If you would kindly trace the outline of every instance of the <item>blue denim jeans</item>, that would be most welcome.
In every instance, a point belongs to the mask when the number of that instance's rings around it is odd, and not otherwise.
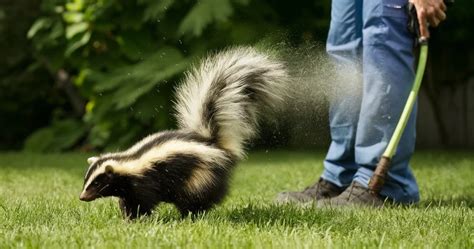
[[[391,137],[410,91],[414,77],[413,37],[407,29],[407,14],[404,7],[408,0],[333,0],[330,29],[327,42],[327,52],[340,65],[349,70],[353,69],[360,72],[352,81],[341,82],[341,84],[356,84],[361,81],[360,94],[340,95],[332,100],[330,106],[330,124],[332,141],[324,163],[325,169],[321,177],[339,186],[346,186],[355,181],[367,186],[375,168]],[[385,184],[380,194],[401,203],[419,202],[419,190],[413,174],[409,167],[409,160],[414,151],[415,139],[416,105],[402,136],[396,153],[392,160],[392,165]]]

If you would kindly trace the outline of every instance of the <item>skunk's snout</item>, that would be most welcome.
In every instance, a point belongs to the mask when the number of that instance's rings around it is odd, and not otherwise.
[[[92,201],[97,198],[92,194],[87,192],[88,191],[83,191],[80,195],[79,199],[82,201],[86,201],[87,202]]]

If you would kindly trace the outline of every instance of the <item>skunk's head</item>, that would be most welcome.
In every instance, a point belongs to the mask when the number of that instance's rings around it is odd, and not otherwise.
[[[80,195],[80,200],[85,201],[92,201],[96,199],[101,197],[114,196],[118,196],[122,187],[120,186],[123,181],[123,176],[118,175],[114,167],[117,167],[118,162],[114,160],[105,160],[98,157],[92,157],[87,160],[90,165],[86,173],[84,180],[84,184],[82,193]]]

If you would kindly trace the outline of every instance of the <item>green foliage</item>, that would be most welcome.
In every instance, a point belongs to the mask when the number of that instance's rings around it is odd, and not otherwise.
[[[164,30],[158,29],[156,23],[149,19],[153,15],[163,14],[164,11],[153,11],[148,10],[147,5],[156,3],[91,0],[56,1],[43,1],[43,12],[47,15],[37,19],[27,34],[32,40],[36,50],[40,57],[55,70],[63,69],[76,74],[72,76],[72,80],[86,102],[82,128],[87,128],[89,136],[86,142],[101,149],[108,146],[122,147],[127,145],[139,136],[157,129],[164,129],[170,127],[169,116],[165,111],[157,112],[156,107],[165,105],[164,100],[168,99],[172,88],[166,87],[160,92],[158,86],[166,82],[175,80],[177,75],[183,71],[189,61],[176,46],[177,40],[169,41],[161,38],[165,36]],[[33,134],[26,144],[25,150],[55,151],[68,148],[53,141],[41,143],[36,142],[42,140],[49,141],[55,131],[61,131],[72,139],[77,139],[70,144],[78,143],[80,136],[69,135],[67,130],[59,129],[53,124],[51,128],[42,129]],[[166,1],[159,5],[160,9],[167,6]],[[151,119],[160,119],[158,122]],[[168,6],[173,2],[168,1]]]
[[[32,152],[40,152],[44,151],[55,152],[71,148],[85,133],[85,129],[79,121],[70,119],[54,122],[50,127],[43,128],[37,131],[26,140],[25,145],[25,150]]]
[[[184,33],[189,33],[195,36],[200,36],[205,28],[210,24],[214,22],[218,22],[227,21],[233,12],[233,8],[230,0],[202,0],[197,2],[193,8],[189,12],[185,17],[181,23],[179,28],[179,32]]]
[[[39,127],[44,127],[51,122],[50,116],[55,108],[61,109],[67,107],[57,90],[51,87],[48,74],[44,68],[38,66],[34,59],[27,36],[27,31],[38,18],[40,4],[38,0],[0,1],[0,119],[0,150],[11,150],[21,148],[26,137]]]
[[[70,73],[71,80],[85,102],[82,128],[87,134],[85,140],[80,140],[81,136],[68,135],[69,131],[62,129],[56,129],[54,122],[50,128],[42,129],[33,134],[26,144],[25,149],[39,151],[59,151],[74,146],[91,145],[95,148],[113,149],[126,146],[140,137],[157,130],[171,128],[173,124],[171,114],[172,89],[190,63],[210,50],[232,44],[253,43],[278,30],[275,24],[278,20],[268,23],[264,22],[265,16],[253,11],[252,2],[243,0],[161,1],[142,0],[132,1],[104,0],[43,0],[42,5],[42,14],[33,24],[26,35],[32,41],[39,63],[53,72],[62,69]],[[73,141],[63,145],[50,139],[57,130],[63,132]],[[256,23],[240,22],[239,15],[251,15],[256,19]],[[255,7],[269,9],[268,4],[255,3]],[[69,118],[62,113],[54,119]],[[42,143],[36,141],[50,141]]]
[[[118,0],[42,0],[40,13],[24,36],[30,39],[35,61],[29,66],[49,71],[52,80],[56,76],[56,72],[61,69],[69,73],[70,80],[85,103],[83,112],[72,115],[69,107],[57,104],[50,120],[77,119],[85,131],[86,139],[80,140],[79,136],[71,136],[77,140],[70,143],[72,148],[83,147],[101,149],[108,149],[126,146],[142,136],[158,130],[172,128],[174,124],[171,114],[172,89],[179,80],[184,70],[194,61],[209,51],[236,44],[254,44],[263,39],[285,35],[283,39],[295,43],[320,41],[324,42],[329,25],[330,1],[308,1],[202,0],[197,1],[151,0],[122,1]],[[457,42],[469,39],[472,35],[467,29],[472,18],[468,8],[459,7],[464,3],[460,0],[448,14],[450,19],[446,24],[445,35],[437,37],[434,33],[432,40]],[[63,150],[67,147],[53,148],[49,146],[38,145],[36,150],[51,151]],[[10,12],[0,12],[1,18]],[[0,24],[0,30],[6,28]]]

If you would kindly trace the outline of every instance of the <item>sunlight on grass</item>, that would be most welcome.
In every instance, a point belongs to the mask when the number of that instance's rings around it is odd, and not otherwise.
[[[474,201],[474,154],[458,152],[418,152],[412,162],[422,193],[422,200],[419,205],[410,207],[389,207],[382,209],[302,209],[290,206],[278,206],[273,203],[273,197],[280,191],[291,189],[301,189],[315,181],[321,172],[323,153],[312,153],[279,151],[267,153],[255,153],[239,166],[233,179],[231,191],[224,203],[211,211],[194,219],[190,218],[181,219],[177,211],[170,205],[165,204],[158,207],[152,216],[134,222],[124,221],[121,216],[115,199],[104,199],[89,203],[80,202],[78,198],[86,165],[84,154],[38,155],[14,153],[0,155],[0,248],[62,248],[66,247],[129,248],[302,248],[336,247],[341,248],[388,247],[427,248],[437,247],[474,248]]]

